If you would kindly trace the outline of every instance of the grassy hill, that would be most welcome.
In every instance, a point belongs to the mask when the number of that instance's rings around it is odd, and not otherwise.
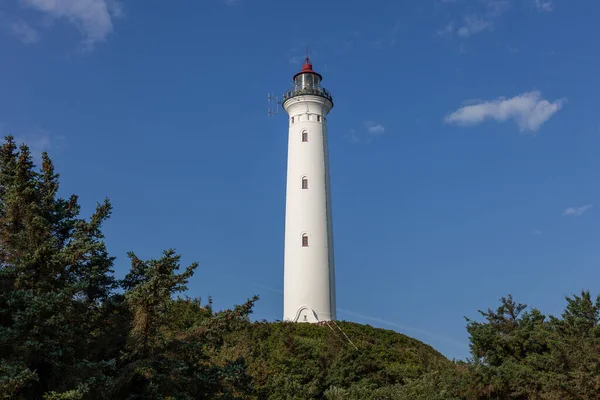
[[[381,329],[349,322],[338,322],[339,326],[356,347],[354,347],[336,326],[306,324],[257,322],[247,324],[244,328],[228,335],[218,353],[213,354],[213,360],[217,362],[243,357],[248,365],[248,372],[252,377],[257,399],[353,399],[448,399],[446,392],[439,386],[457,373],[456,366],[433,348],[417,340],[390,330]]]

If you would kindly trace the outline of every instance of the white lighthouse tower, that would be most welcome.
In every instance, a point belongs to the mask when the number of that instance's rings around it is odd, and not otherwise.
[[[289,117],[289,132],[286,200],[284,274],[284,321],[309,322],[313,323],[336,319],[334,257],[327,132],[327,116],[333,107],[333,99],[329,92],[321,86],[322,76],[313,70],[307,54],[302,70],[293,76],[293,88],[284,94],[282,105]]]

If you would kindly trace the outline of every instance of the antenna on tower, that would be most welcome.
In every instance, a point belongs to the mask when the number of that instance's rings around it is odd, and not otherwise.
[[[279,97],[275,96],[274,96],[270,93],[268,93],[268,116],[271,117],[279,113],[279,104],[281,104]],[[271,104],[274,103],[274,106]]]

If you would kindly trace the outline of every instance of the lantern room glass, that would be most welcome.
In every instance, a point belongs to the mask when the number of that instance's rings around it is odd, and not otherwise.
[[[320,78],[318,75],[310,73],[303,73],[298,75],[295,79],[295,84],[296,88],[301,89],[318,89],[320,86]]]

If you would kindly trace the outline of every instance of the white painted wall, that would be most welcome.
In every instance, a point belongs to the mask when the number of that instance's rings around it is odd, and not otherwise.
[[[334,105],[330,101],[320,96],[305,95],[291,98],[284,102],[283,106],[289,117],[289,132],[286,199],[284,274],[284,320],[299,322],[315,322],[336,319],[335,284],[332,223],[326,117]],[[307,234],[309,238],[309,247],[302,247],[302,234]],[[302,176],[308,177],[308,189],[302,189]],[[308,142],[302,142],[302,133],[305,129],[308,133]],[[320,123],[316,118],[320,115]]]

